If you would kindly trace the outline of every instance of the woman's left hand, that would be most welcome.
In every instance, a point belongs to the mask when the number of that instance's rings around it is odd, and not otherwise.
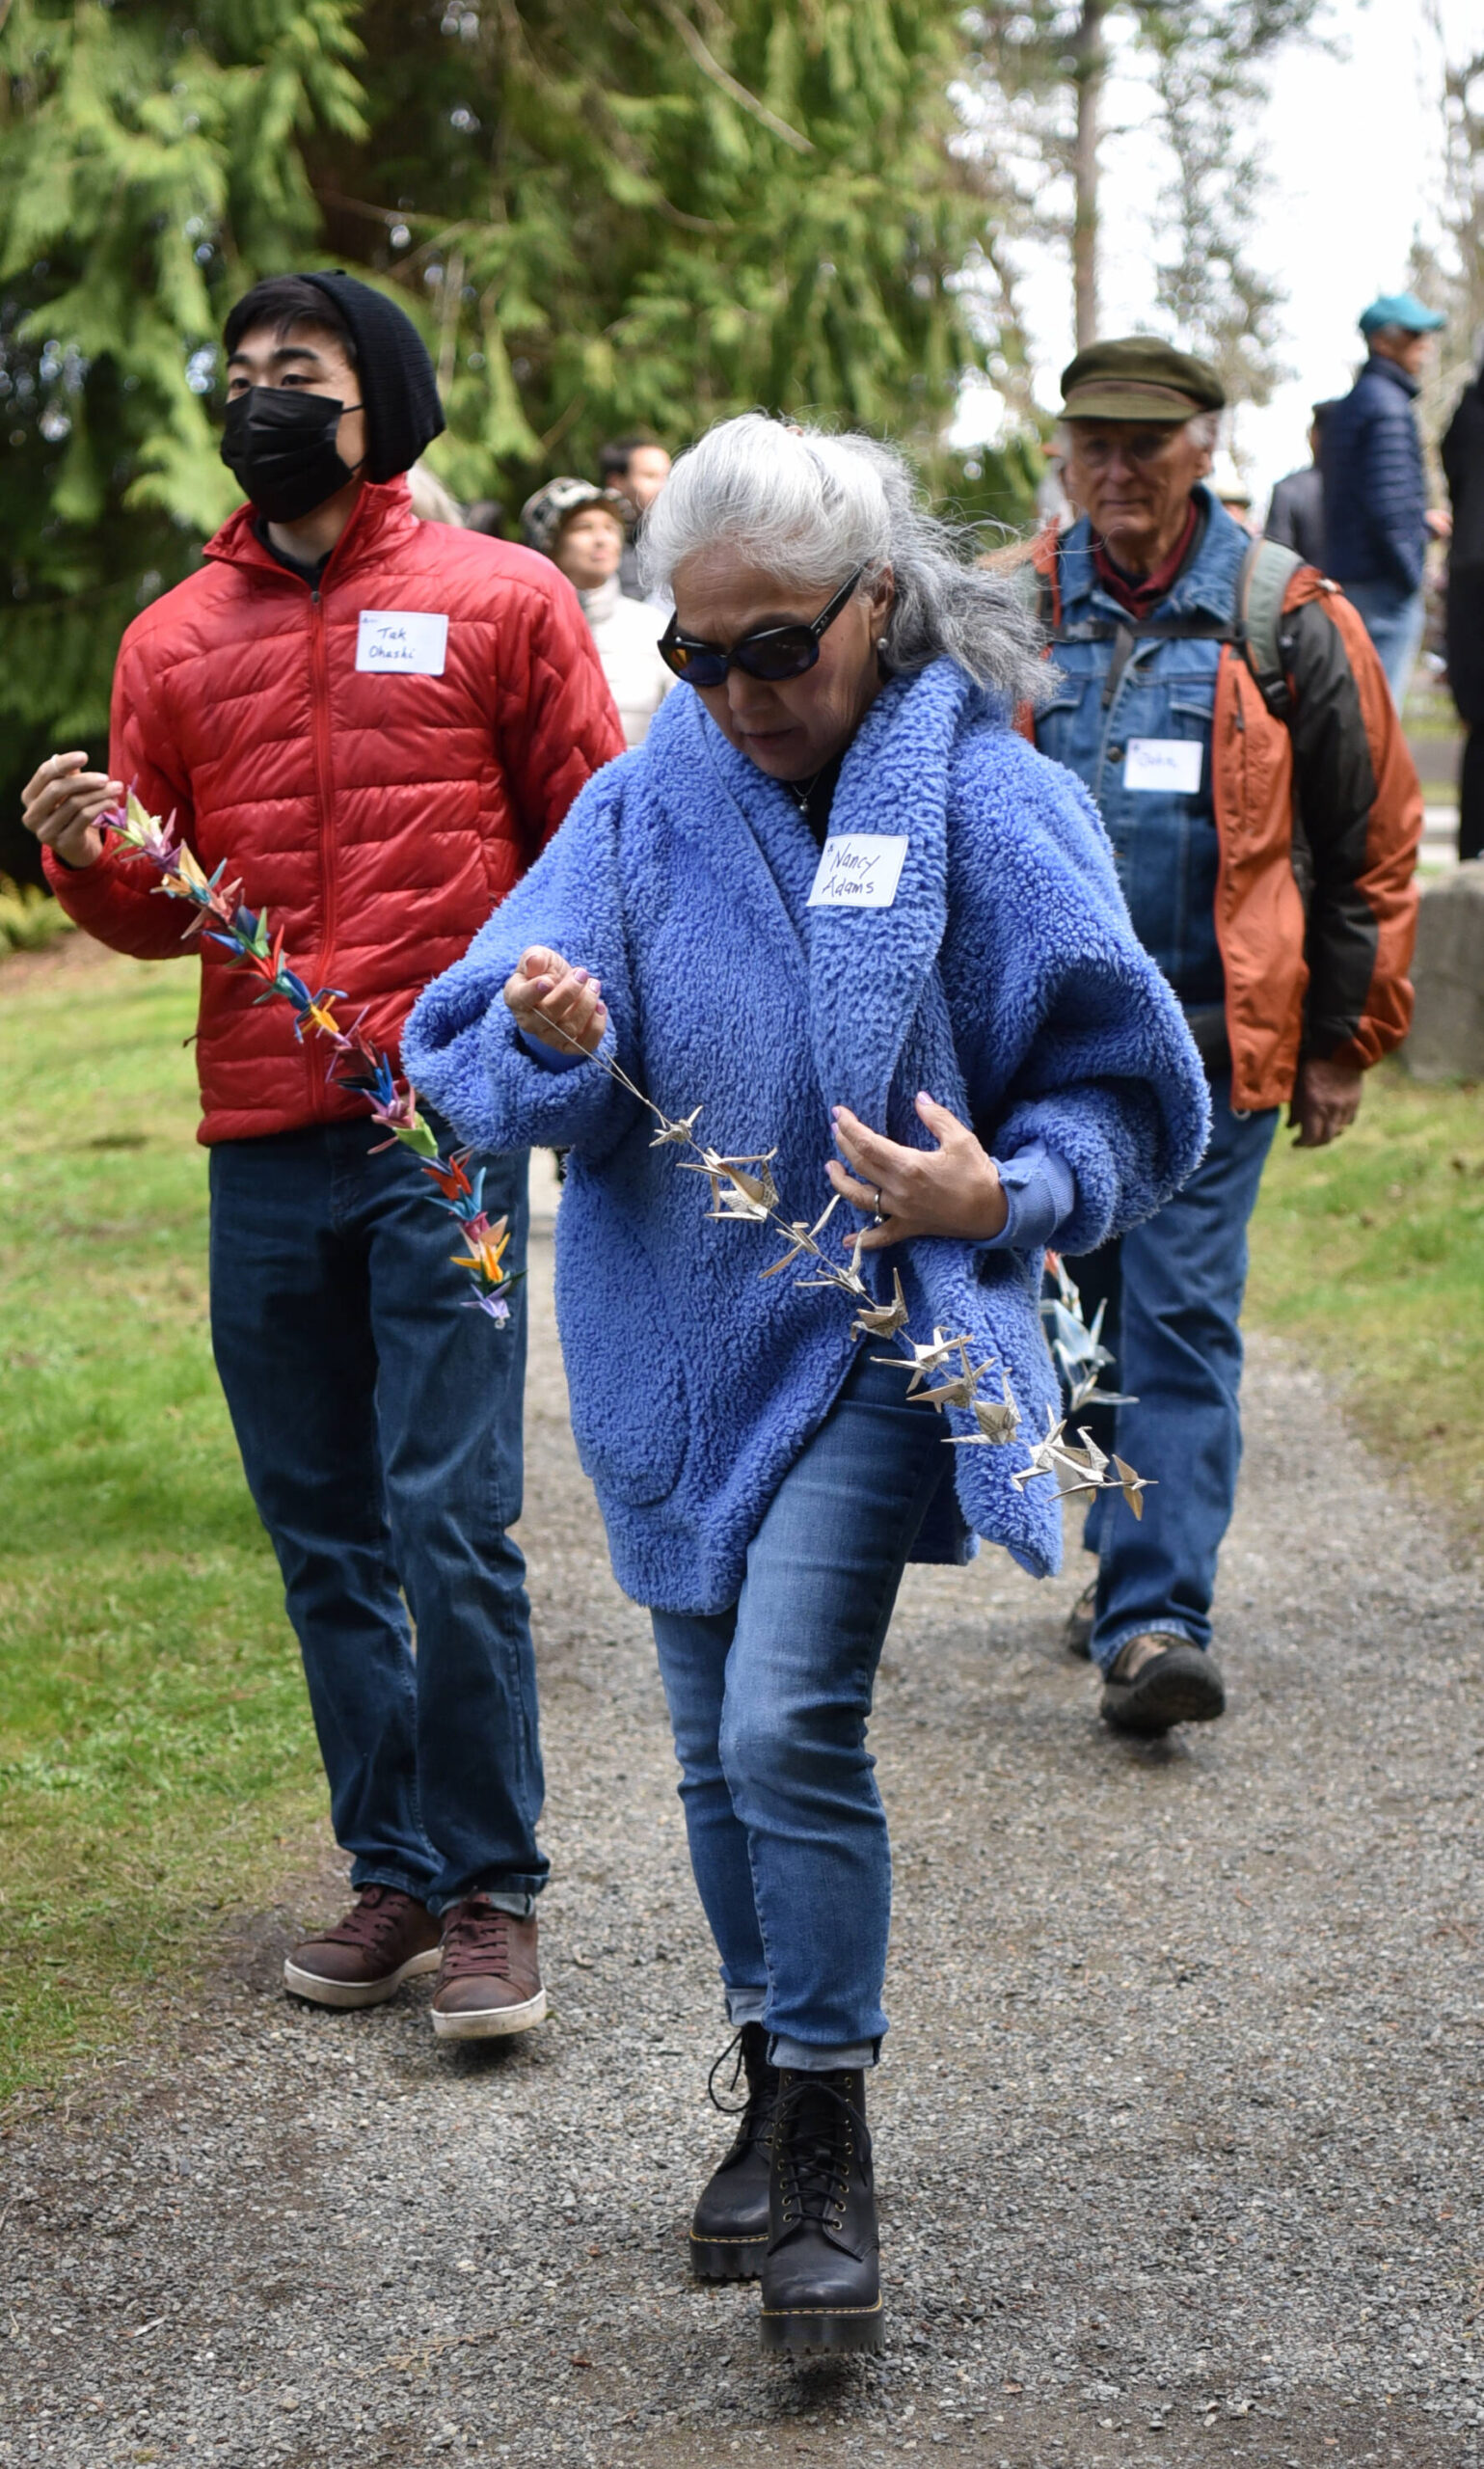
[[[981,1242],[1000,1234],[1008,1219],[1008,1202],[995,1165],[970,1128],[925,1093],[918,1094],[915,1110],[939,1146],[932,1152],[903,1146],[868,1128],[844,1105],[832,1109],[837,1142],[854,1175],[831,1158],[826,1169],[836,1193],[876,1221],[850,1239],[862,1250],[880,1248],[927,1235]]]

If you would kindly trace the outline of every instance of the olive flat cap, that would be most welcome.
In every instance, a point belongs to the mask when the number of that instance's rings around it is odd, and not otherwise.
[[[1138,336],[1096,342],[1077,354],[1061,374],[1066,418],[1174,423],[1226,406],[1225,392],[1215,370],[1203,361],[1154,337]]]

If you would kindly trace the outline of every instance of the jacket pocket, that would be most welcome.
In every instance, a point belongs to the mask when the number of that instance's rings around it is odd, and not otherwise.
[[[1174,686],[1168,693],[1166,704],[1170,736],[1178,742],[1201,742],[1204,749],[1200,789],[1195,793],[1208,800],[1211,793],[1210,745],[1214,711],[1214,680],[1210,683]]]
[[[573,1159],[560,1204],[565,1222],[558,1233],[557,1314],[569,1382],[571,1423],[580,1463],[601,1497],[637,1507],[667,1500],[679,1480],[689,1438],[688,1397],[674,1310],[667,1308],[660,1282],[634,1226]]]

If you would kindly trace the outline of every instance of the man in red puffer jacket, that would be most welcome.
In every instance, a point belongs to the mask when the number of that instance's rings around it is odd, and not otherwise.
[[[444,424],[430,362],[410,319],[370,286],[330,272],[263,282],[233,309],[225,331],[229,391],[223,454],[249,499],[206,548],[204,568],[152,605],[125,634],[115,676],[109,779],[70,752],[43,763],[24,794],[52,886],[71,917],[111,947],[147,959],[180,954],[180,913],[146,868],[104,851],[96,821],[127,785],[283,933],[285,959],[313,987],[335,987],[376,1045],[392,1049],[420,987],[451,963],[553,834],[586,778],[624,746],[577,595],[548,560],[509,545],[414,518],[405,473]],[[280,1560],[356,1903],[339,1924],[293,1951],[284,1977],[295,1994],[340,2009],[381,2003],[411,1974],[438,1968],[432,2018],[441,2036],[482,2037],[527,2029],[545,2013],[533,1909],[548,1869],[535,1838],[543,1789],[524,1560],[506,1532],[521,1507],[524,1288],[504,1328],[463,1309],[468,1291],[418,1160],[399,1143],[378,1152],[363,1100],[326,1077],[324,1052],[217,946],[192,938],[202,963],[198,1056],[210,1169],[212,1343],[250,1485]],[[484,1159],[486,1211],[510,1216],[513,1258],[525,1253],[526,1158]]]

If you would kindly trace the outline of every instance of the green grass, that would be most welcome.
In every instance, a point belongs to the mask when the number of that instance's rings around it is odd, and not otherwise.
[[[248,1499],[209,1354],[205,1279],[206,1198],[191,1052],[197,967],[87,960],[68,951],[54,962],[0,965],[0,1084],[11,1096],[0,1152],[0,2094],[46,2080],[147,2017],[150,1984],[184,1987],[211,1936],[211,1913],[270,1892],[323,1799],[303,1685],[271,1554]]]
[[[190,1051],[196,969],[91,959],[73,950],[0,966],[0,1087],[14,1093],[0,1146],[0,2094],[46,2082],[148,2020],[151,1985],[178,1993],[199,1969],[220,1912],[270,1899],[305,1846],[324,1798],[301,1678],[270,1552],[247,1498],[208,1350],[205,1283],[205,1180]],[[1359,1129],[1326,1153],[1275,1150],[1255,1228],[1251,1316],[1297,1340],[1320,1368],[1344,1378],[1357,1421],[1478,1537],[1484,1530],[1484,1096],[1468,1090],[1421,1090],[1390,1066],[1370,1079]]]
[[[1350,1420],[1474,1541],[1484,1540],[1484,1092],[1471,1086],[1424,1087],[1389,1063],[1368,1077],[1358,1126],[1326,1152],[1294,1152],[1282,1132],[1268,1170],[1254,1228],[1248,1316],[1299,1342],[1312,1363],[1344,1383]]]

